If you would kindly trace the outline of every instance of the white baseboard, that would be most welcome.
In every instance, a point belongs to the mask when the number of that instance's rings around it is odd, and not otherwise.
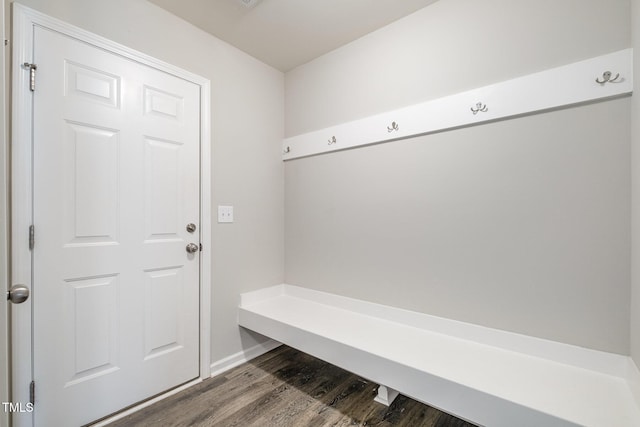
[[[211,378],[225,372],[272,350],[282,345],[281,343],[273,340],[269,340],[265,342],[244,350],[212,363],[211,366]]]

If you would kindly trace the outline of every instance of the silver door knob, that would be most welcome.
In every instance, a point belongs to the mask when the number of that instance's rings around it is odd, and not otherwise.
[[[187,223],[186,230],[190,233],[196,232],[195,231],[196,229],[196,225],[193,223],[189,223],[188,225]]]
[[[30,292],[28,287],[24,285],[18,285],[13,285],[7,292],[7,300],[15,304],[19,304],[22,303],[28,299]]]
[[[186,251],[189,253],[194,253],[198,251],[199,250],[199,246],[197,244],[193,243],[189,243],[186,247]]]

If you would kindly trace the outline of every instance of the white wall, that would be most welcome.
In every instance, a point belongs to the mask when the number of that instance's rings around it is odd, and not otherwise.
[[[441,0],[376,32],[286,73],[286,136],[291,136],[362,117],[538,71],[625,48],[630,46],[629,0],[544,0],[534,1],[484,0]]]
[[[219,203],[235,205],[235,224],[213,224],[212,345],[212,361],[217,361],[251,346],[264,339],[238,330],[236,309],[241,292],[280,283],[283,279],[283,168],[280,157],[280,143],[283,136],[283,74],[213,37],[144,0],[20,0],[25,5],[205,77],[211,81],[212,124],[213,213]]]
[[[640,95],[640,91],[636,89],[635,93],[632,99],[632,186],[633,190],[632,201],[632,237],[633,241],[632,260],[632,283],[631,306],[631,354],[637,366],[640,367]],[[634,80],[637,89],[640,83],[640,0],[632,0],[631,26],[633,30],[632,35],[632,41],[635,52],[634,57]]]
[[[624,98],[375,146],[286,162],[285,169],[285,282],[541,337],[624,354],[629,353],[630,233],[630,98]],[[629,1],[576,0],[524,2],[505,0],[443,0],[286,74],[286,132],[289,136],[609,52],[630,47]]]

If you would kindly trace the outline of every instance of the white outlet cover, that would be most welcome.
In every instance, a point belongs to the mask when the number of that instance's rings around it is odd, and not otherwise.
[[[233,223],[234,219],[233,218],[233,206],[225,206],[219,205],[218,208],[218,223]]]

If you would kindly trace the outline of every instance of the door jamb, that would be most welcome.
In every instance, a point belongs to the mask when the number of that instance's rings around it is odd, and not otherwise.
[[[9,153],[7,123],[7,103],[9,98],[5,95],[8,91],[6,73],[6,52],[9,47],[3,47],[0,52],[0,90],[3,94],[1,97],[0,114],[0,217],[4,218],[0,223],[0,278],[1,288],[0,297],[4,296],[9,287],[9,215],[9,164],[8,157]],[[0,304],[0,402],[10,402],[9,385],[9,304],[3,301]],[[0,7],[0,33],[3,40],[7,39],[6,32],[5,8],[4,1]],[[2,406],[0,410],[0,427],[9,427],[9,416]]]
[[[33,27],[38,26],[53,30],[129,59],[191,82],[200,87],[200,240],[202,247],[200,254],[200,352],[199,372],[201,380],[210,377],[211,329],[211,257],[212,253],[211,234],[211,137],[210,114],[210,81],[202,77],[82,29],[19,4],[13,2],[13,47],[12,66],[13,82],[12,105],[12,137],[11,230],[13,238],[11,244],[11,284],[21,283],[31,287],[31,255],[27,234],[33,218],[32,189],[32,118],[33,94],[29,88],[29,72],[24,69],[22,64],[33,62]],[[12,363],[12,402],[29,402],[29,384],[32,379],[32,367],[31,328],[32,308],[31,299],[12,310],[11,351]],[[33,417],[28,412],[13,415],[14,427],[29,426],[33,425]],[[16,361],[29,361],[20,364]]]

